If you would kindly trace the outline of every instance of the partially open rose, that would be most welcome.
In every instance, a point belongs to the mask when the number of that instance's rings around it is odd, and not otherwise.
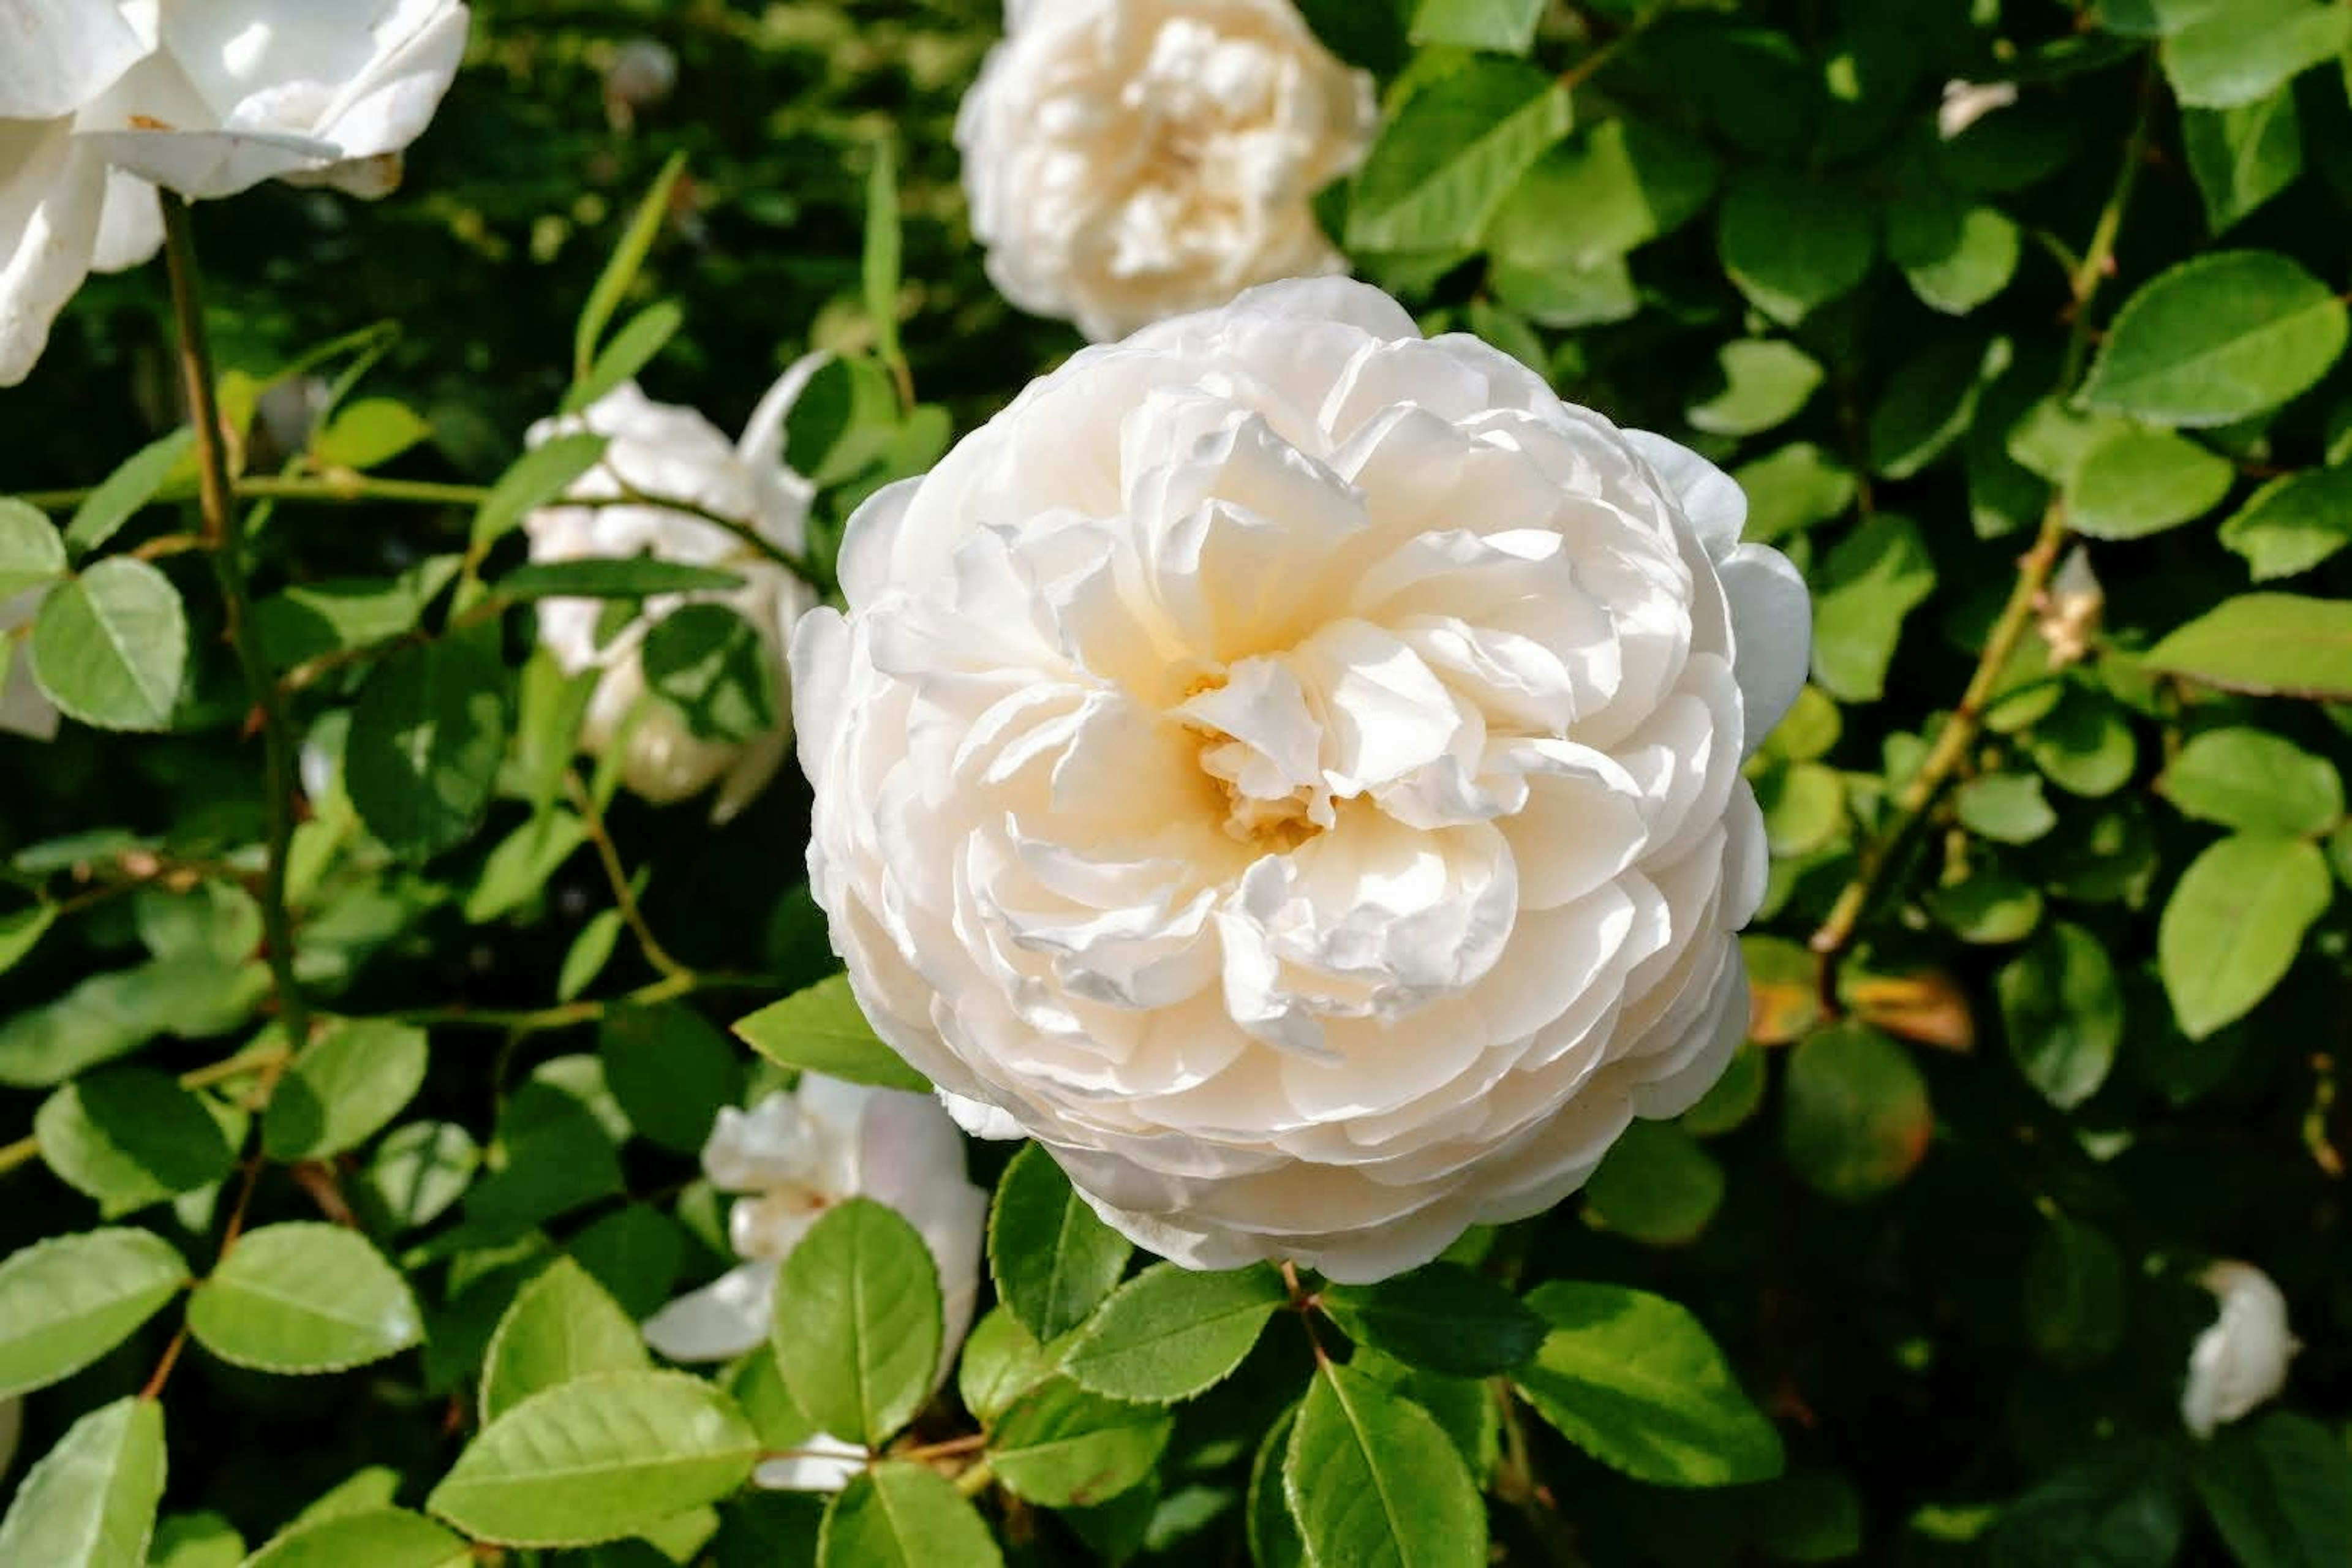
[[[1162,1255],[1201,1268],[1287,1257],[1349,1281],[1379,1278],[1430,1259],[1469,1225],[1536,1213],[1579,1185],[1633,1116],[1675,1115],[1711,1085],[1742,1034],[1747,995],[1735,932],[1761,896],[1766,856],[1759,814],[1738,766],[1801,687],[1810,629],[1803,584],[1778,552],[1737,542],[1746,505],[1737,487],[1695,455],[1562,402],[1518,362],[1467,336],[1428,340],[1374,289],[1327,279],[1275,285],[1073,358],[920,478],[879,493],[852,521],[839,563],[848,611],[804,616],[792,647],[801,756],[817,791],[810,874],[862,1005],[884,1037],[941,1087],[968,1129],[1042,1141],[1109,1222]]]

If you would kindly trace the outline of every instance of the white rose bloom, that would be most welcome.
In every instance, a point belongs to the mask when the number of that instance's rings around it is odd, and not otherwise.
[[[1316,192],[1360,163],[1379,121],[1370,77],[1347,67],[1320,45],[1290,0],[1031,0],[1007,6],[1008,37],[992,51],[961,109],[956,132],[975,237],[987,248],[987,270],[998,288],[1024,310],[1072,320],[1092,339],[1112,338],[1156,320],[1223,303],[1254,283],[1344,270],[1344,261],[1319,229],[1310,205]]]
[[[2220,1426],[2238,1420],[2281,1392],[2290,1362],[2302,1346],[2289,1330],[2286,1300],[2273,1281],[2259,1268],[2233,1259],[2210,1264],[2199,1279],[2221,1301],[2219,1316],[2194,1342],[2181,1402],[2183,1424],[2199,1438],[2208,1437]]]
[[[14,731],[43,742],[53,738],[59,724],[59,712],[35,681],[26,644],[17,632],[34,618],[49,589],[44,584],[0,600],[0,637],[16,640],[4,682],[0,682],[0,731]]]
[[[604,670],[582,722],[581,748],[602,755],[646,690],[640,654],[651,625],[696,598],[724,603],[740,613],[770,647],[780,697],[788,678],[783,653],[794,620],[816,600],[803,579],[719,526],[691,514],[656,506],[625,504],[546,506],[525,519],[531,560],[547,563],[649,553],[668,561],[724,569],[744,579],[742,587],[724,593],[656,595],[645,601],[644,613],[600,646],[596,634],[604,602],[572,598],[546,599],[538,605],[539,637],[568,674],[593,668]],[[802,551],[814,487],[783,464],[784,424],[791,408],[824,360],[813,354],[791,366],[754,411],[740,442],[731,443],[696,411],[651,402],[634,384],[624,384],[580,414],[541,422],[527,434],[530,446],[585,428],[611,437],[604,459],[565,492],[572,500],[607,500],[631,492],[692,503],[747,524],[775,545]],[[625,781],[637,795],[659,804],[686,799],[723,780],[713,817],[724,821],[758,795],[784,761],[791,744],[785,726],[747,746],[703,740],[668,703],[650,701],[628,734]]]
[[[1800,689],[1811,633],[1805,588],[1782,555],[1738,542],[1746,503],[1736,485],[1690,452],[1563,403],[1515,359],[1466,335],[1424,341],[1396,304],[1369,286],[1328,279],[1279,284],[1072,358],[920,478],[877,493],[850,522],[840,567],[849,613],[805,616],[793,647],[801,759],[815,787],[811,880],[868,1018],[978,1133],[1023,1130],[1047,1145],[1103,1217],[1150,1249],[1193,1268],[1288,1258],[1344,1281],[1375,1279],[1429,1260],[1469,1226],[1538,1213],[1580,1185],[1633,1116],[1674,1116],[1709,1088],[1742,1036],[1747,992],[1735,932],[1760,899],[1767,859],[1759,815],[1738,765]]]
[[[719,1361],[744,1354],[767,1341],[780,1266],[828,1208],[853,1197],[865,1197],[892,1207],[923,1237],[938,1271],[943,1300],[942,1377],[973,1318],[988,1195],[966,1179],[962,1140],[944,1110],[925,1097],[803,1074],[795,1092],[769,1095],[749,1111],[723,1109],[703,1152],[704,1171],[715,1186],[739,1195],[730,1215],[730,1241],[745,1262],[710,1285],[670,1302],[643,1326],[648,1343],[675,1361]],[[798,1446],[803,1457],[763,1463],[756,1478],[766,1487],[835,1490],[864,1463],[864,1450],[822,1435]]]
[[[233,195],[270,177],[331,184],[360,196],[382,196],[398,183],[401,153],[425,128],[460,64],[469,15],[458,0],[44,0],[12,16],[8,58],[0,64],[0,386],[22,380],[40,353],[54,318],[92,269],[118,270],[151,258],[163,237],[155,184],[199,200]]]

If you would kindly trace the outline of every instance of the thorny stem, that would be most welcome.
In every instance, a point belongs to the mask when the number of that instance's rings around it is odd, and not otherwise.
[[[1996,685],[2032,623],[2070,536],[2062,504],[2054,500],[2045,511],[2037,537],[2019,562],[2016,582],[1958,705],[1937,733],[1930,752],[1899,794],[1893,816],[1858,855],[1858,868],[1810,942],[1822,959],[1821,991],[1825,1002],[1835,1006],[1838,962],[1853,942],[1858,924],[1906,844],[1976,742]],[[2070,279],[2072,321],[2060,387],[2071,387],[2078,376],[2090,335],[2090,305],[2113,268],[2114,246],[2147,149],[2153,96],[2152,79],[2144,77],[2136,117],[2112,191],[2096,221],[2092,237]]]
[[[199,455],[199,499],[210,559],[224,605],[226,629],[242,668],[262,731],[268,818],[266,858],[260,896],[268,964],[271,972],[278,1012],[289,1039],[299,1044],[308,1036],[308,1014],[295,971],[293,930],[287,896],[287,866],[295,823],[296,769],[293,739],[283,697],[270,673],[256,631],[243,557],[244,542],[228,475],[210,352],[204,326],[191,211],[184,199],[167,190],[162,196],[168,269],[179,341],[179,357]]]
[[[692,984],[693,972],[668,952],[648,926],[594,795],[574,769],[567,768],[564,782],[567,795],[581,815],[585,830],[596,851],[625,924],[631,931],[646,960],[666,977]]]

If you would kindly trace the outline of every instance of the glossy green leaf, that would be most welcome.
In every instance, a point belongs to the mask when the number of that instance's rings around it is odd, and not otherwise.
[[[2003,843],[2022,844],[2037,840],[2056,826],[2056,815],[2045,799],[2039,776],[2017,773],[1985,773],[1969,780],[1955,792],[1954,807],[1960,821],[1971,833]]]
[[[1884,695],[1885,676],[1907,615],[1936,588],[1936,571],[1916,528],[1906,518],[1882,512],[1857,527],[1832,550],[1818,573],[1813,594],[1814,632],[1811,660],[1814,679],[1832,696],[1849,702],[1873,701]]]
[[[509,1545],[583,1545],[633,1535],[731,1494],[748,1479],[761,1448],[758,1436],[733,1404],[704,1380],[680,1373],[634,1371],[581,1376],[533,1395],[509,1410],[471,1442],[427,1500],[426,1508],[477,1540]]]
[[[67,715],[100,729],[147,731],[167,729],[184,681],[188,654],[188,629],[180,596],[169,579],[149,563],[123,555],[100,560],[78,576],[57,584],[40,601],[27,650],[31,670],[42,691]]]
[[[2057,921],[2045,929],[2040,938],[1998,973],[1996,985],[2011,1055],[2029,1081],[2053,1104],[2070,1110],[2093,1095],[2108,1077],[2124,1037],[2123,1000],[2106,949],[2092,933],[2070,922]]]
[[[220,1180],[230,1172],[236,1152],[222,1115],[166,1075],[142,1067],[122,1066],[89,1073],[58,1089],[43,1102],[33,1120],[43,1160],[64,1182],[98,1201],[110,1218]]]
[[[301,1522],[276,1537],[247,1561],[247,1568],[464,1568],[474,1560],[471,1543],[422,1515],[395,1508],[383,1507]]]
[[[674,300],[658,300],[639,311],[595,353],[594,363],[566,394],[560,406],[563,413],[583,412],[635,375],[663,351],[684,325],[685,310]]]
[[[263,1118],[263,1148],[271,1159],[284,1163],[327,1158],[357,1146],[392,1121],[423,1088],[430,1058],[425,1030],[380,1019],[340,1020],[303,1048],[274,1091]]]
[[[1466,1467],[1445,1432],[1427,1412],[1353,1367],[1324,1363],[1317,1372],[1293,1425],[1282,1468],[1283,1492],[1310,1563],[1364,1568],[1475,1568],[1486,1561],[1486,1512]]]
[[[2158,787],[2186,816],[2234,829],[2305,837],[2326,834],[2343,817],[2345,802],[2341,780],[2334,764],[2267,731],[2241,726],[2204,731],[2191,737],[2173,758]]]
[[[1848,185],[1811,181],[1781,170],[1759,165],[1734,176],[1720,208],[1717,244],[1723,267],[1744,295],[1769,318],[1785,325],[1797,323],[1821,306],[1851,291],[1865,276],[1877,250],[1877,225],[1870,209]]]
[[[1821,383],[1823,372],[1817,362],[1792,344],[1778,340],[1736,340],[1717,351],[1717,375],[1706,389],[1706,395],[1685,410],[1685,420],[1696,429],[1717,435],[1746,436],[1769,429],[1798,415]]]
[[[283,669],[329,655],[387,643],[415,632],[429,605],[459,574],[462,559],[453,553],[429,556],[393,577],[343,577],[293,584],[256,605],[255,623],[267,661]]]
[[[1486,245],[1498,262],[1532,272],[1596,268],[1684,225],[1703,211],[1719,179],[1720,164],[1706,143],[1661,122],[1622,114],[1589,127],[1545,153],[1509,191],[1486,230]]]
[[[2166,902],[2158,930],[2159,970],[2180,1026],[2192,1038],[2202,1038],[2249,1012],[2283,979],[2300,950],[2305,934],[2331,901],[2333,889],[2322,852],[2312,843],[2273,835],[2237,834],[2210,846],[2190,865]]]
[[[2308,1416],[2280,1409],[2222,1428],[2192,1458],[2191,1480],[2211,1520],[2238,1562],[2247,1568],[2328,1568],[2352,1559],[2352,1456],[2334,1433]]]
[[[2352,701],[2352,603],[2273,593],[2255,593],[2233,597],[2161,639],[2145,657],[2145,667],[2227,689],[2263,695],[2290,695]]]
[[[1192,1397],[1228,1376],[1249,1352],[1271,1315],[1287,1299],[1279,1277],[1267,1264],[1215,1273],[1195,1272],[1162,1262],[1148,1268],[1114,1292],[1087,1323],[1063,1358],[1062,1370],[1086,1388],[1115,1398],[1161,1403]]]
[[[2352,540],[2352,467],[2303,469],[2265,482],[2220,528],[2221,542],[2245,560],[2254,582],[2264,582],[2305,572],[2333,556]]]
[[[1663,1297],[1612,1285],[1553,1281],[1538,1287],[1527,1300],[1550,1328],[1533,1364],[1514,1374],[1514,1387],[1546,1421],[1592,1457],[1638,1479],[1666,1486],[1715,1487],[1767,1479],[1781,1470],[1782,1448],[1777,1430],[1750,1402],[1704,1326],[1684,1308]]]
[[[630,222],[586,298],[574,331],[573,370],[575,380],[589,376],[606,327],[636,279],[653,246],[670,218],[673,192],[685,170],[687,159],[684,152],[674,153],[666,162],[631,216]]]
[[[422,860],[467,837],[488,805],[508,738],[509,716],[506,671],[478,642],[452,637],[402,649],[378,665],[361,691],[346,742],[344,777],[352,804],[369,830],[396,853]]]
[[[1769,542],[1841,516],[1852,503],[1858,489],[1853,473],[1813,443],[1795,443],[1738,467],[1732,474],[1750,501],[1744,540]]]
[[[189,1329],[201,1345],[231,1363],[284,1374],[333,1372],[383,1359],[420,1342],[424,1320],[404,1279],[363,1237],[349,1229],[317,1222],[287,1222],[247,1232],[194,1293],[189,1305]]]
[[[598,1030],[598,1049],[608,1086],[637,1133],[677,1152],[699,1152],[722,1107],[734,1104],[740,1096],[742,1074],[736,1050],[725,1035],[692,1008],[675,1004],[651,1007],[619,1007],[607,1012]]]
[[[903,248],[896,142],[886,136],[875,146],[866,185],[861,272],[865,307],[874,333],[877,355],[887,364],[904,365],[898,321]]]
[[[2160,429],[2133,428],[2113,435],[2086,452],[2063,486],[2068,522],[2075,531],[2094,539],[2134,539],[2179,526],[2212,510],[2228,492],[2235,477],[2231,463],[2186,438]]]
[[[942,1305],[936,1266],[922,1237],[895,1211],[870,1199],[854,1198],[827,1210],[786,1258],[777,1289],[772,1340],[779,1370],[795,1403],[821,1429],[844,1439],[878,1446],[903,1426],[928,1396],[941,1347]]]
[[[998,1419],[990,1432],[988,1453],[994,1475],[1008,1490],[1028,1501],[1054,1508],[1087,1507],[1118,1495],[1141,1481],[1166,1446],[1173,1421],[1166,1410],[1095,1394],[1065,1378],[1053,1378],[1023,1394]]]
[[[382,465],[430,437],[433,430],[426,420],[396,399],[365,397],[341,407],[311,441],[310,458],[318,468],[364,470]]]
[[[1012,1402],[1053,1373],[1053,1355],[1038,1342],[1007,1306],[1001,1302],[981,1317],[965,1340],[957,1364],[958,1391],[967,1409],[982,1423],[992,1423]]]
[[[2209,253],[2171,268],[2135,292],[2116,314],[2078,398],[2083,406],[2169,425],[2200,427],[2226,424],[2268,411],[2308,388],[2337,360],[2347,340],[2347,309],[2332,289],[2292,260],[2269,251]]]
[[[1036,1340],[1049,1342],[1082,1323],[1118,1284],[1132,1250],[1131,1243],[1103,1222],[1077,1194],[1066,1176],[1042,1145],[1024,1144],[1007,1166],[995,1193],[988,1226],[989,1267],[1000,1296]]]
[[[389,1132],[378,1145],[361,1175],[362,1187],[396,1232],[429,1224],[464,1194],[480,1163],[480,1151],[472,1134],[458,1123],[429,1121],[408,1123]]]
[[[1886,209],[1888,253],[1921,301],[1937,311],[1955,316],[1969,314],[2001,292],[2015,275],[2023,247],[2019,224],[1996,206],[1972,203],[1958,194],[1934,187],[1920,187],[1906,192]]]
[[[196,431],[184,426],[155,439],[124,462],[84,499],[65,529],[65,542],[78,555],[100,547],[156,498],[167,480],[194,458]]]
[[[1937,342],[1903,361],[1884,388],[1867,426],[1867,447],[1873,469],[1892,479],[1912,477],[1937,458],[1969,427],[1981,389],[2008,368],[2011,353],[2008,340],[1963,337]]]
[[[1925,1081],[1902,1047],[1887,1036],[1857,1022],[1833,1026],[1801,1041],[1789,1058],[1783,1088],[1781,1143],[1790,1163],[1809,1185],[1832,1198],[1857,1203],[1877,1196],[1903,1182],[1925,1155],[1934,1125]]]
[[[491,585],[499,597],[519,601],[563,596],[602,598],[642,598],[657,595],[731,591],[741,586],[744,580],[736,573],[642,554],[629,557],[589,558],[532,563],[516,568]]]
[[[475,550],[485,550],[520,524],[526,514],[554,500],[603,459],[609,438],[604,436],[583,430],[551,437],[526,452],[499,478],[478,510],[472,524],[471,538]]]
[[[1349,249],[1413,252],[1465,249],[1476,243],[1500,203],[1528,166],[1570,129],[1570,98],[1547,73],[1517,62],[1487,58],[1440,78],[1409,97],[1381,131],[1356,180],[1345,230]]]
[[[1545,0],[1420,0],[1412,5],[1409,32],[1411,41],[1419,45],[1440,45],[1524,55],[1532,47],[1536,27],[1545,7]]]
[[[0,601],[8,600],[23,591],[64,576],[68,569],[67,552],[58,531],[41,511],[21,501],[0,497]]]
[[[1545,1323],[1499,1283],[1457,1263],[1438,1262],[1369,1285],[1329,1285],[1318,1293],[1318,1308],[1355,1342],[1371,1346],[1411,1365],[1454,1376],[1478,1377],[1507,1372],[1525,1363],[1543,1342]]]
[[[163,1410],[159,1402],[124,1397],[79,1417],[57,1445],[25,1474],[0,1524],[0,1563],[42,1568],[139,1568],[145,1563],[166,1474]]]
[[[2195,109],[2226,109],[2252,103],[2275,92],[2293,77],[2341,53],[2352,40],[2352,12],[2317,0],[2233,0],[2225,7],[2217,7],[2168,34],[2160,48],[2163,68],[2180,103]]]
[[[1583,1192],[1589,1215],[1608,1229],[1651,1245],[1679,1245],[1697,1238],[1720,1206],[1727,1185],[1723,1169],[1689,1132],[1673,1123],[1637,1120],[1621,1135],[1587,1184]]]
[[[189,1283],[188,1267],[172,1245],[148,1231],[120,1227],[45,1237],[17,1250],[0,1262],[0,1399],[10,1399],[61,1380],[88,1365],[129,1336]]]
[[[586,1374],[645,1370],[651,1363],[637,1325],[578,1263],[568,1258],[559,1258],[515,1296],[492,1338],[483,1362],[480,1388],[481,1415],[486,1426],[532,1394]]]
[[[774,658],[762,636],[737,611],[723,603],[690,602],[653,624],[641,647],[641,662],[648,688],[676,707],[696,736],[713,742],[741,743],[755,741],[777,728],[780,713]]]
[[[2068,688],[2056,708],[2033,725],[2026,744],[2036,767],[2052,782],[2074,795],[2095,799],[2111,795],[2130,781],[2137,769],[2138,748],[2132,727],[2119,705],[2082,688]]]
[[[836,974],[735,1022],[732,1031],[765,1058],[781,1065],[855,1082],[919,1092],[929,1092],[930,1082],[882,1042],[860,1012],[845,975]]]
[[[828,1504],[814,1561],[820,1568],[994,1568],[1003,1559],[983,1520],[950,1482],[928,1468],[910,1462],[880,1464],[853,1479]]]
[[[2209,231],[2218,236],[2267,202],[2296,179],[2303,168],[2302,135],[2293,91],[2282,90],[2228,110],[2185,110],[2181,118],[2182,146],[2206,210]]]

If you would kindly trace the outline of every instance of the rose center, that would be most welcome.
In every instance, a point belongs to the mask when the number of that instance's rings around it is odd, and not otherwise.
[[[1264,660],[1251,658],[1226,674],[1205,675],[1191,683],[1173,715],[1198,738],[1197,763],[1223,806],[1223,832],[1236,841],[1265,852],[1286,853],[1310,840],[1334,823],[1332,800],[1318,764],[1318,736],[1286,672]]]

